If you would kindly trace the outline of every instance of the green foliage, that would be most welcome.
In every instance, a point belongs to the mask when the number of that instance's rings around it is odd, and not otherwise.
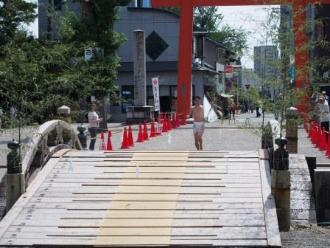
[[[207,30],[205,31],[211,32],[218,31],[218,27],[220,23],[223,18],[222,14],[218,12],[218,8],[216,7],[198,7],[194,9],[194,23],[197,28]]]
[[[194,15],[194,24],[196,27],[204,30],[210,32],[210,38],[216,41],[221,43],[229,49],[234,52],[241,56],[247,47],[247,37],[248,33],[242,28],[236,29],[232,28],[228,25],[220,25],[223,18],[223,15],[219,12],[217,7],[199,7],[195,8]]]
[[[247,48],[247,36],[248,34],[244,29],[240,28],[238,29],[232,28],[228,25],[225,25],[220,28],[220,30],[215,32],[210,35],[210,38],[216,41],[221,43],[225,46],[232,51],[236,53],[240,56],[242,56],[244,52]]]
[[[2,47],[4,56],[0,59],[0,107],[5,111],[7,120],[10,107],[15,106],[18,111],[19,117],[27,123],[36,122],[40,123],[57,117],[57,108],[62,105],[70,106],[74,117],[80,121],[84,120],[85,113],[79,109],[87,104],[86,100],[91,94],[100,97],[109,94],[113,94],[116,89],[114,83],[116,79],[119,60],[115,54],[116,50],[125,38],[113,30],[113,24],[117,18],[117,6],[128,4],[129,0],[108,1],[104,0],[95,0],[89,2],[81,1],[82,7],[87,15],[83,18],[66,9],[62,16],[56,16],[53,11],[53,18],[58,21],[60,34],[62,39],[58,41],[44,39],[36,40],[27,36],[27,34],[16,26],[10,38]],[[85,62],[84,53],[86,48],[100,48],[93,58]],[[18,13],[22,10],[16,6],[13,11]],[[24,23],[28,23],[34,19],[26,18]],[[9,14],[5,12],[4,16]]]
[[[21,24],[27,24],[32,22],[36,17],[35,9],[37,4],[29,3],[23,0],[0,0],[0,47],[6,44],[12,40],[15,36]]]

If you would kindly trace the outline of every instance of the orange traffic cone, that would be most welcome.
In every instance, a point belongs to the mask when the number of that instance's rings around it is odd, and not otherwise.
[[[323,127],[321,134],[320,141],[319,149],[322,150],[326,150],[327,145],[326,138],[326,133]]]
[[[143,137],[142,128],[141,124],[139,124],[138,137],[136,142],[141,143],[144,141]]]
[[[169,131],[173,129],[172,128],[171,117],[168,117],[167,120],[167,128]]]
[[[162,132],[167,132],[168,131],[167,128],[166,120],[164,118],[162,121]]]
[[[330,157],[330,137],[328,136],[327,147],[326,151],[326,155],[329,159]],[[327,136],[328,134],[329,136],[329,132],[327,132]]]
[[[134,146],[133,135],[131,126],[129,126],[128,133],[128,145],[130,146]]]
[[[322,130],[321,127],[318,127],[316,137],[316,147],[320,149],[321,143],[322,134]]]
[[[112,145],[111,138],[112,135],[110,130],[108,130],[108,134],[107,145],[106,150],[108,151],[112,151],[113,149]]]
[[[125,127],[123,132],[122,141],[121,149],[127,149],[129,148],[128,139],[127,132],[127,128]]]
[[[316,124],[315,123],[312,127],[312,133],[311,140],[314,145],[318,144],[317,143],[317,136],[318,128]]]
[[[144,122],[143,133],[143,138],[144,140],[148,140],[149,139],[148,134],[147,126],[146,122]]]
[[[105,150],[105,144],[104,137],[104,133],[102,130],[101,135],[101,141],[100,150]]]
[[[177,114],[176,113],[174,119],[175,117],[175,126],[176,128],[180,127],[179,119]]]
[[[309,125],[308,136],[311,140],[312,137],[312,132],[314,123],[313,125],[312,121]]]
[[[153,121],[151,123],[150,137],[156,137],[157,136],[155,128],[155,125]]]
[[[186,125],[186,116],[184,113],[182,116],[181,125]]]

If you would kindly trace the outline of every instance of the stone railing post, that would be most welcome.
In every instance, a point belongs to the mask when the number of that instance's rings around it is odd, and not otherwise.
[[[288,108],[290,109],[287,109],[286,116],[286,137],[288,141],[287,148],[288,152],[292,154],[293,153],[297,153],[298,151],[298,112],[296,108],[292,107]]]
[[[25,178],[21,176],[22,169],[21,166],[21,160],[19,151],[20,147],[20,144],[16,141],[12,140],[14,141],[9,142],[7,146],[11,151],[8,153],[7,158],[7,164],[6,187],[6,211],[8,211],[14,204],[23,192],[21,191],[24,187],[24,183],[23,178]]]
[[[60,117],[60,119],[68,123],[71,123],[71,118],[70,113],[71,115],[71,111],[70,107],[64,105],[62,106],[57,109],[57,113]]]
[[[85,127],[81,126],[80,126],[77,128],[79,132],[78,137],[78,138],[83,149],[86,149],[87,147],[87,137],[85,133],[86,129]]]
[[[290,183],[289,160],[289,154],[285,147],[287,144],[287,140],[284,138],[279,138],[275,141],[278,146],[274,153],[273,168],[271,174],[271,183],[272,193],[274,197],[276,205],[279,227],[280,231],[289,231],[290,229]]]

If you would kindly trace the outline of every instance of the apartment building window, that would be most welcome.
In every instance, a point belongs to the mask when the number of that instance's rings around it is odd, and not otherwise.
[[[54,6],[54,10],[57,11],[61,11],[63,6],[64,2],[63,0],[54,0],[53,2]]]
[[[122,104],[122,113],[126,113],[127,111],[127,107],[129,106],[133,106],[134,104],[134,86],[132,85],[123,85],[121,90]]]
[[[151,6],[150,0],[137,0],[137,7],[144,8],[152,7]]]

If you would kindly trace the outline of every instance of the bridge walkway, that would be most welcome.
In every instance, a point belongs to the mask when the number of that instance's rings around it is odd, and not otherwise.
[[[49,247],[57,246],[62,247],[138,247],[152,246],[157,247],[221,247],[225,246],[232,247],[280,247],[281,243],[274,202],[271,195],[269,165],[262,151],[208,151],[202,152],[180,151],[136,151],[96,152],[69,150],[61,150],[52,157],[13,207],[0,223],[0,246]]]

